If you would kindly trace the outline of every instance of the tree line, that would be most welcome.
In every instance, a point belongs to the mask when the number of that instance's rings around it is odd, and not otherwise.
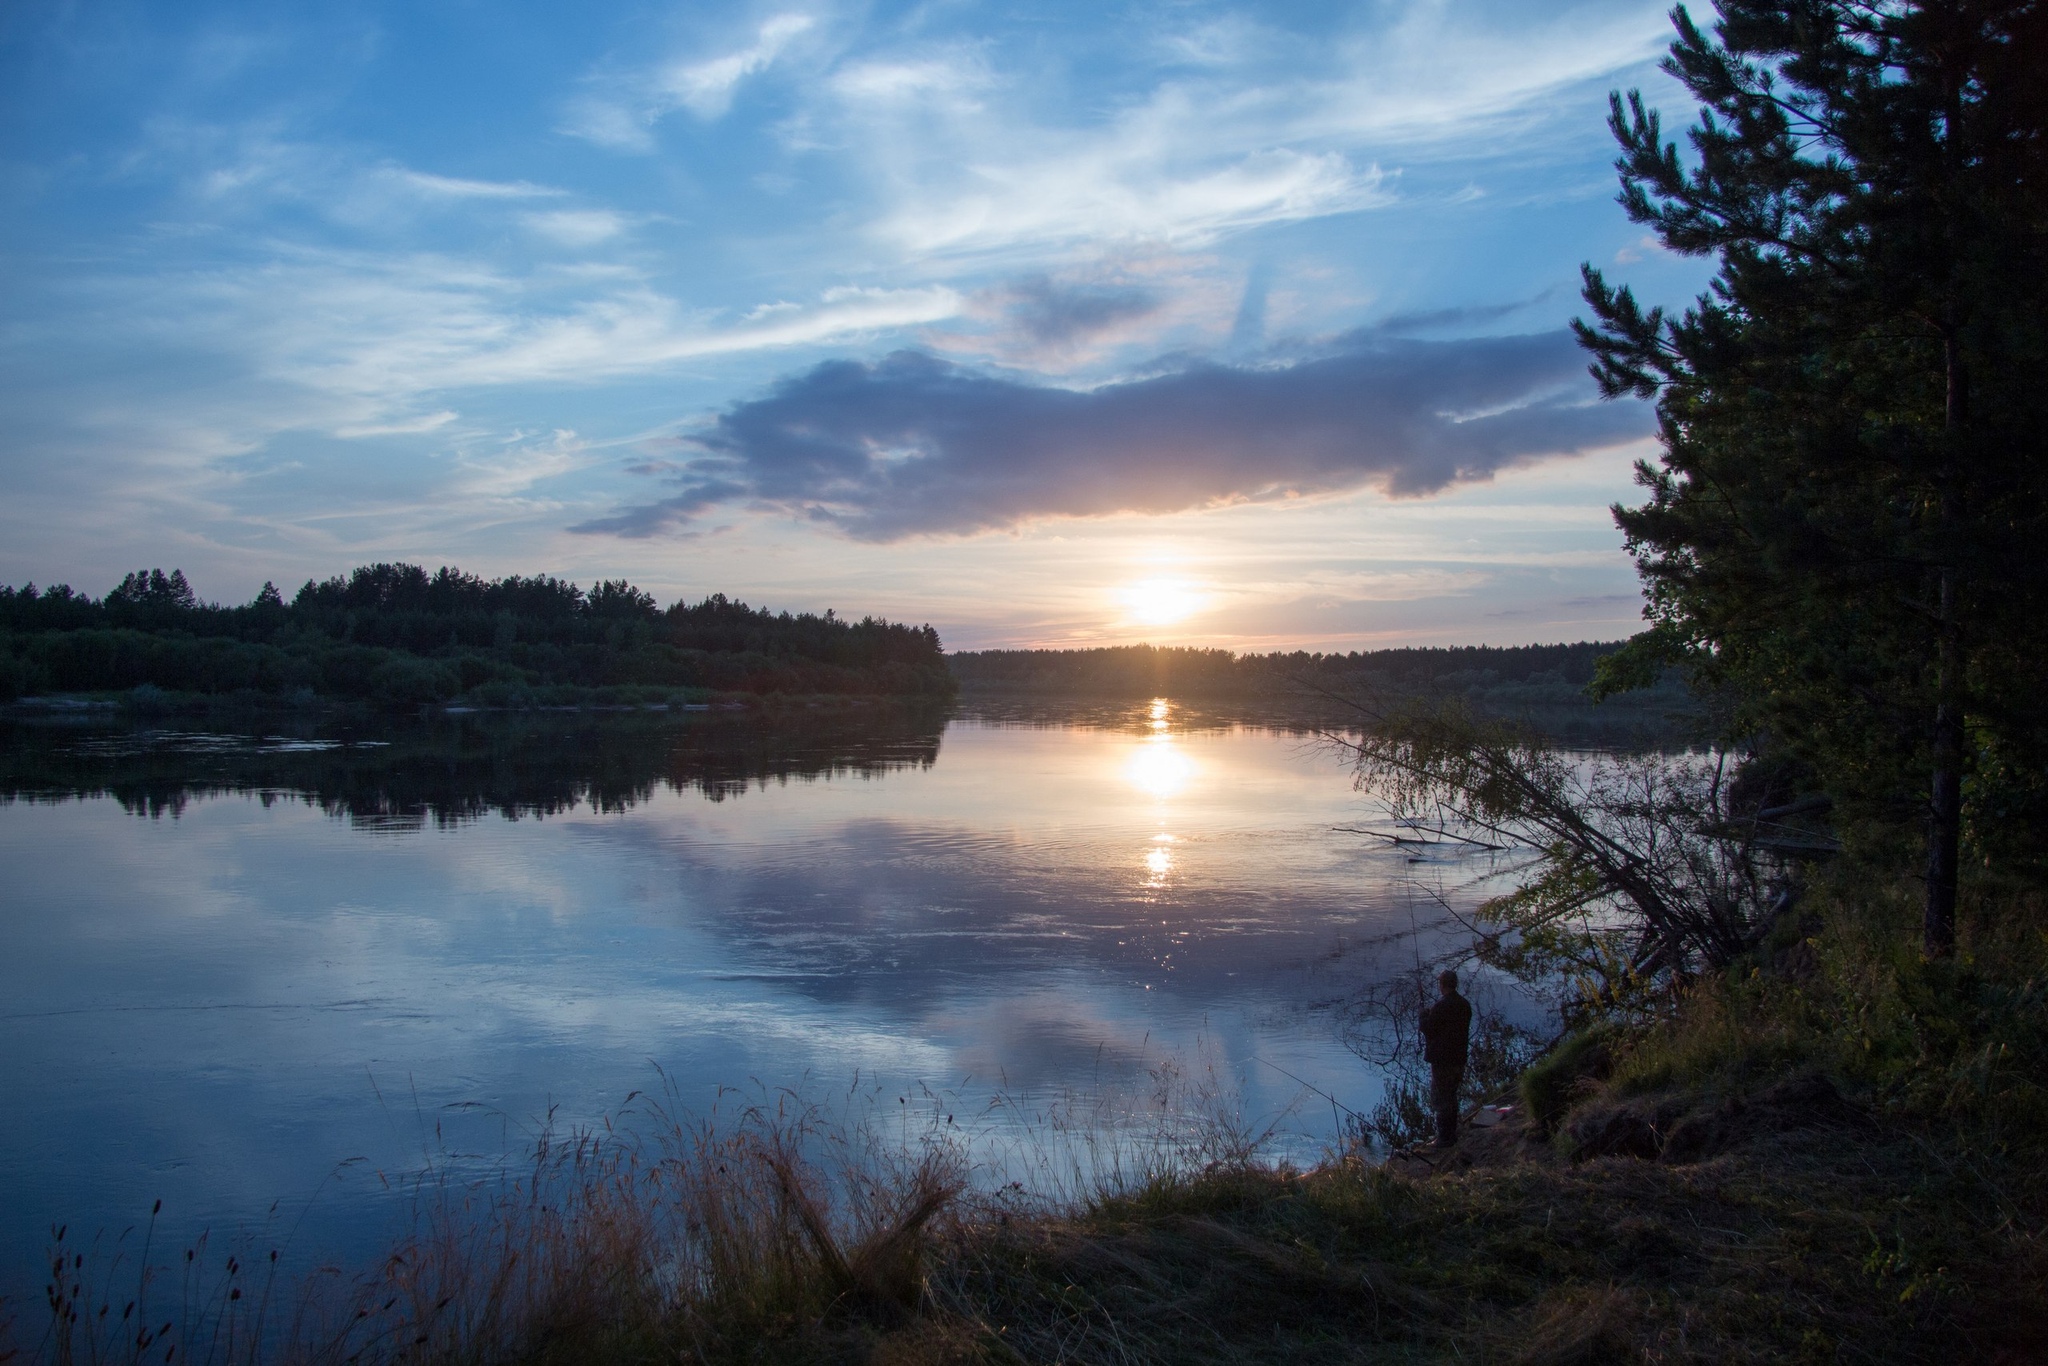
[[[202,603],[181,571],[137,570],[99,599],[60,585],[0,587],[0,696],[151,689],[177,693],[341,695],[389,705],[472,700],[488,706],[588,700],[595,689],[624,698],[685,689],[764,693],[830,693],[947,696],[953,689],[939,636],[931,626],[754,608],[720,594],[660,607],[653,596],[622,580],[605,580],[588,589],[549,575],[485,578],[456,569],[383,562],[301,586],[289,601],[270,582],[246,605]]]
[[[1408,647],[1346,652],[1287,652],[1235,654],[1229,650],[1141,645],[1071,650],[995,650],[954,654],[949,658],[956,678],[968,689],[1106,696],[1263,697],[1310,693],[1314,688],[1346,693],[1360,688],[1403,691],[1482,688],[1500,685],[1556,685],[1579,690],[1595,681],[1599,660],[1623,648],[1619,641],[1520,646]]]

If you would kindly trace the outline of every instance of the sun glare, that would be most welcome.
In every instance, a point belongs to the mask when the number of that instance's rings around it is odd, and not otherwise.
[[[1130,620],[1146,625],[1165,625],[1178,622],[1199,611],[1203,605],[1203,597],[1193,586],[1181,580],[1158,578],[1135,582],[1124,587],[1118,595]]]
[[[1128,762],[1125,775],[1133,785],[1156,799],[1165,800],[1183,791],[1194,777],[1196,765],[1175,743],[1175,738],[1169,734],[1154,734],[1138,745]]]

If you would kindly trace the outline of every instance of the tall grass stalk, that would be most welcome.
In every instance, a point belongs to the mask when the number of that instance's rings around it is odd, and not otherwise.
[[[153,1244],[155,1213],[137,1248],[125,1234],[78,1249],[55,1229],[43,1332],[9,1351],[52,1366],[356,1366],[360,1363],[466,1363],[743,1355],[761,1341],[884,1333],[932,1306],[928,1253],[935,1240],[957,1240],[964,1222],[997,1222],[1093,1207],[1199,1173],[1252,1164],[1273,1128],[1248,1122],[1234,1087],[1212,1060],[1156,1062],[1140,1090],[1045,1096],[999,1092],[976,1117],[962,1116],[954,1098],[927,1090],[887,1107],[879,1090],[830,1107],[787,1092],[757,1091],[750,1102],[693,1117],[673,1094],[631,1096],[620,1112],[589,1128],[559,1129],[552,1116],[540,1126],[523,1166],[464,1176],[456,1162],[434,1164],[414,1181],[411,1227],[374,1265],[351,1272],[330,1264],[290,1276],[277,1250],[201,1236],[164,1262]]]

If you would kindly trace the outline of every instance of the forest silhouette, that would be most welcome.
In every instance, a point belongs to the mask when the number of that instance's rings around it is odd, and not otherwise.
[[[604,580],[588,590],[549,575],[489,580],[454,568],[382,563],[302,586],[289,602],[269,583],[245,606],[202,603],[180,571],[137,570],[100,600],[65,586],[0,588],[0,699],[50,692],[161,691],[165,693],[338,697],[398,706],[467,700],[484,707],[672,701],[674,693],[845,694],[943,697],[954,690],[937,631],[874,618],[770,611],[717,594],[660,608],[652,596],[623,580]]]

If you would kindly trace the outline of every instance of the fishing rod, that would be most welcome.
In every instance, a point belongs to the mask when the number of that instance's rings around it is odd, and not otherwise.
[[[1364,1116],[1344,1105],[1332,1095],[1288,1070],[1263,1058],[1254,1055],[1254,1060],[1274,1069],[1298,1084],[1329,1101],[1335,1109],[1363,1122]]]

